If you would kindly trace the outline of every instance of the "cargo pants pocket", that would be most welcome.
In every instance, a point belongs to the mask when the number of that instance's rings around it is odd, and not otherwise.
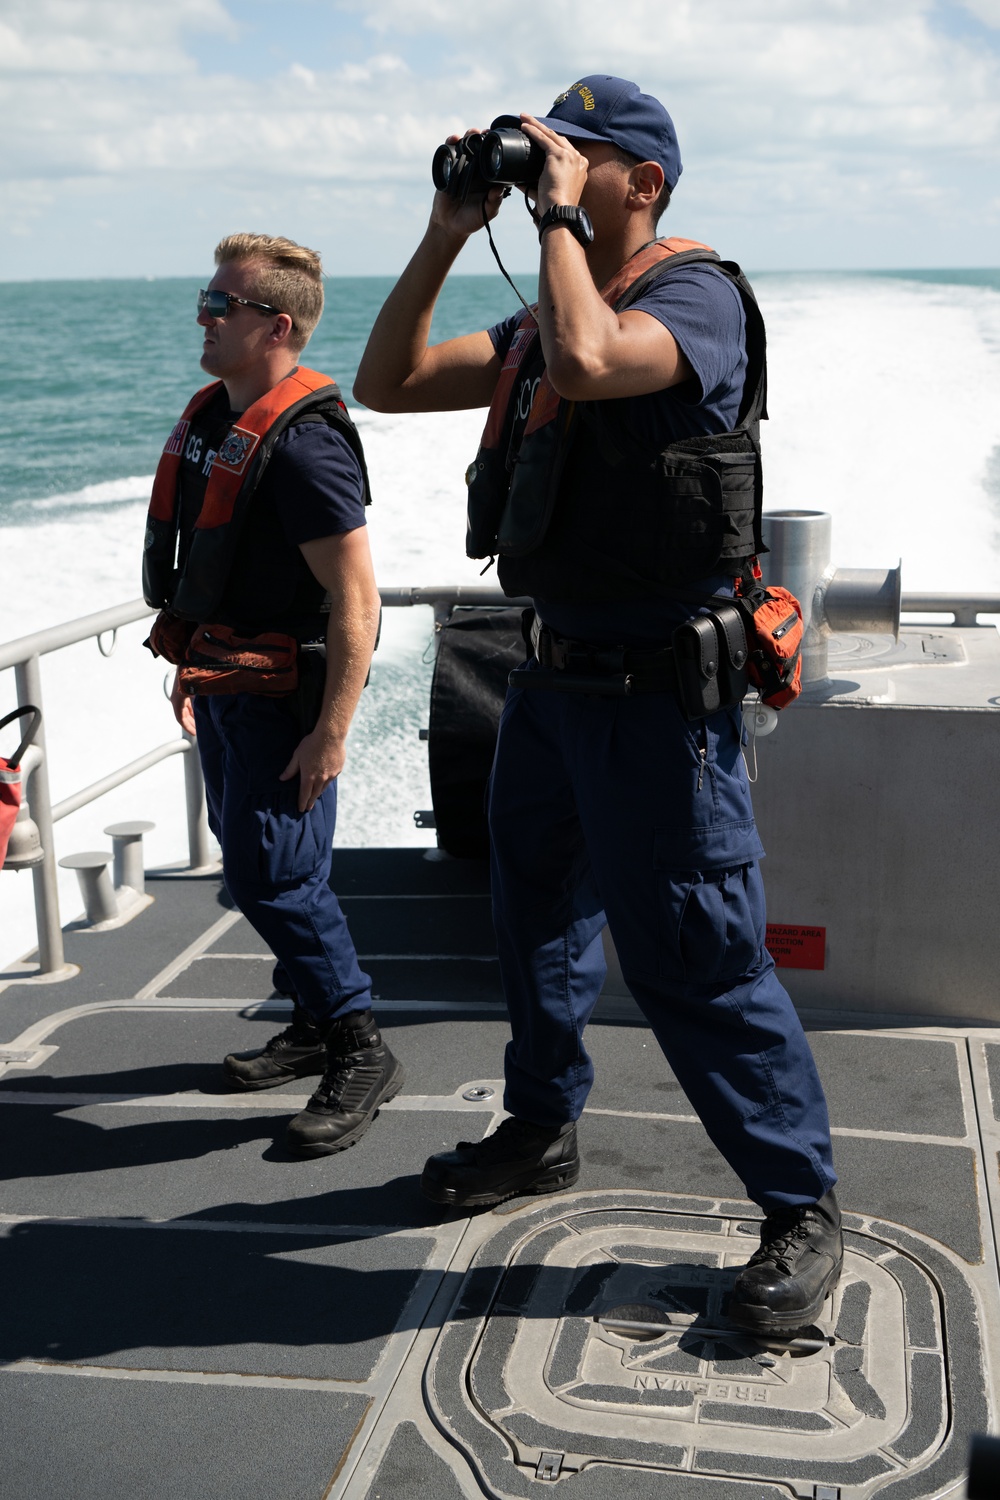
[[[753,967],[764,940],[764,907],[761,881],[756,862],[706,870],[684,870],[657,865],[656,874],[660,924],[658,938],[658,972],[660,979],[690,985],[732,984]]]

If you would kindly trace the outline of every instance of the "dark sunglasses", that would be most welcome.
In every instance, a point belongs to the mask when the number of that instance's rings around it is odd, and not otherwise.
[[[215,289],[209,290],[200,289],[198,295],[197,309],[199,314],[204,311],[213,319],[223,319],[228,316],[234,303],[269,313],[279,313],[280,309],[254,301],[242,298],[224,291]]]

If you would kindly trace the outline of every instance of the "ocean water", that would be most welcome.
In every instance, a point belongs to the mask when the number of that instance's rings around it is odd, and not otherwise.
[[[824,509],[834,517],[834,562],[845,567],[903,566],[904,589],[1000,590],[1000,270],[760,275],[753,278],[769,331],[769,422],[764,431],[766,508]],[[198,280],[0,284],[0,318],[5,354],[0,380],[0,641],[138,596],[141,541],[151,478],[165,436],[194,388],[203,383],[194,310]],[[480,565],[464,558],[464,471],[476,448],[482,412],[385,417],[362,409],[353,412],[365,440],[375,501],[368,520],[377,573],[382,584],[477,583]],[[412,811],[429,805],[423,726],[431,666],[430,611],[387,610],[382,646],[352,734],[350,762],[341,780],[338,843],[431,843],[433,836],[413,828]],[[163,695],[164,668],[140,647],[146,630],[140,624],[122,631],[108,658],[90,641],[42,660],[50,776],[55,801],[174,735],[173,722]],[[57,825],[57,854],[108,845],[102,828],[126,817],[153,817],[159,826],[147,839],[147,863],[167,863],[184,858],[182,768],[177,757]],[[382,278],[331,279],[326,312],[306,361],[338,378],[347,398],[370,326],[392,283]],[[431,337],[442,338],[490,325],[518,305],[498,276],[455,278],[445,287]],[[33,944],[30,877],[0,875],[0,964]],[[60,872],[64,921],[81,909],[73,875]],[[0,673],[0,714],[14,704],[13,672]],[[536,285],[526,276],[514,278],[529,301]]]

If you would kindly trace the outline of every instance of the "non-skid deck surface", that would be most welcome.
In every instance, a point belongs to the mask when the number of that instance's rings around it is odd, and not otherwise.
[[[699,1125],[646,1028],[618,1002],[602,1008],[587,1034],[598,1075],[580,1131],[583,1175],[572,1193],[520,1200],[469,1218],[440,1212],[420,1197],[416,1181],[427,1154],[484,1133],[500,1118],[505,1026],[483,869],[407,851],[338,851],[334,879],[374,986],[382,1030],[407,1069],[407,1085],[354,1150],[314,1162],[291,1159],[280,1144],[285,1120],[306,1101],[306,1081],[250,1096],[227,1091],[218,1064],[227,1051],[262,1045],[288,1011],[271,993],[271,958],[215,880],[151,879],[154,906],[117,932],[67,934],[68,957],[81,974],[65,984],[7,983],[0,1002],[0,1498],[99,1500],[118,1494],[160,1500],[335,1500],[535,1495],[558,1483],[569,1500],[917,1499],[948,1494],[961,1479],[969,1434],[992,1424],[999,1311],[993,1210],[1000,1139],[1000,1036],[986,1031],[813,1029],[811,1038],[828,1093],[850,1241],[845,1274],[810,1353],[782,1353],[718,1332],[735,1269],[753,1250],[757,1213]],[[646,1343],[621,1336],[612,1322],[627,1307],[676,1326]]]

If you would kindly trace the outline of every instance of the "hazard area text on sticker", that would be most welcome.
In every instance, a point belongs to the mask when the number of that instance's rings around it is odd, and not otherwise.
[[[826,927],[774,924],[768,923],[766,931],[766,946],[778,967],[818,970],[825,969]]]

